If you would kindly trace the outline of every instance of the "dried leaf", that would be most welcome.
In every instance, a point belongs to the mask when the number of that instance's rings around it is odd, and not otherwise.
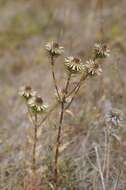
[[[61,152],[65,149],[66,149],[69,144],[69,142],[66,143],[61,146],[60,145],[59,151]]]
[[[73,117],[74,117],[74,113],[70,110],[67,109],[66,112],[68,114]]]

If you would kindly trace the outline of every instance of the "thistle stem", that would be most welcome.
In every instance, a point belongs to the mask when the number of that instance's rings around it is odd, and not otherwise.
[[[69,74],[66,85],[64,92],[64,95],[61,102],[61,109],[59,123],[57,138],[56,143],[56,148],[54,162],[54,182],[57,190],[58,186],[57,188],[58,183],[57,185],[58,179],[58,164],[59,154],[59,150],[61,142],[61,138],[62,126],[64,115],[65,106],[66,96],[68,92],[68,89],[71,77],[71,76],[70,72]]]
[[[60,101],[60,96],[58,87],[56,78],[54,68],[54,57],[55,56],[51,55],[51,67],[53,80],[56,92],[57,92],[57,95]]]
[[[41,121],[38,126],[39,128],[42,124],[42,122],[43,124],[46,120],[55,109],[59,106],[60,102],[56,102],[49,111],[46,115]],[[80,82],[83,81],[82,78],[80,80],[74,88],[75,89],[71,89],[73,90],[69,93],[67,92],[66,98],[70,97],[70,96],[73,92],[77,91],[75,95],[76,95],[79,90],[81,86]],[[67,107],[64,109],[68,109],[69,108],[71,104],[74,99],[74,97],[73,97],[70,102],[68,106],[67,104]],[[70,80],[69,78],[67,86],[68,85],[69,85]],[[71,79],[71,76],[70,77]]]
[[[32,168],[34,174],[36,170],[36,154],[37,140],[37,131],[38,127],[37,122],[37,114],[35,114],[35,119],[34,132],[34,138],[33,147],[32,160]]]
[[[101,179],[102,189],[105,190],[106,190],[104,178],[102,170],[101,163],[98,151],[98,147],[96,145],[94,146],[96,157],[98,168],[99,174]]]
[[[74,94],[70,101],[66,107],[65,109],[68,109],[71,105],[75,97],[79,90],[81,86],[81,84],[79,84],[76,89],[75,88]]]
[[[54,165],[55,163],[54,170],[54,181],[57,188],[58,174],[58,165],[59,151],[60,144],[61,142],[60,143],[61,137],[61,133],[62,125],[64,114],[64,102],[62,102],[61,105],[60,119],[59,123],[58,132],[56,143],[56,149],[55,156]]]
[[[74,93],[72,98],[70,102],[68,104],[65,109],[68,109],[71,105],[73,101],[81,86],[83,81],[87,78],[87,75],[83,76],[82,76],[80,80],[74,88],[68,95],[68,97],[73,93]]]

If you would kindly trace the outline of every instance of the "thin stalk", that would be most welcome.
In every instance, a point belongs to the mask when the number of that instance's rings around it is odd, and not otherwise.
[[[122,170],[124,166],[123,163],[121,167],[118,175],[117,178],[115,185],[114,190],[118,190],[119,181],[122,174]]]
[[[31,112],[28,105],[26,104],[27,107],[30,120],[34,127],[35,124],[35,121],[34,120]]]
[[[69,72],[68,77],[65,90],[65,97],[64,97],[65,99],[68,92],[68,88],[70,83],[71,76],[71,72],[70,74]]]
[[[55,74],[54,65],[54,57],[55,56],[51,55],[51,68],[53,80],[56,92],[57,92],[57,95],[60,101],[60,96],[58,87],[56,78]]]
[[[46,120],[55,109],[59,106],[60,102],[56,102],[45,116],[40,122],[38,125],[39,128]],[[83,82],[82,77],[79,82],[77,84],[72,90],[71,92],[66,94],[66,98],[70,97],[73,92],[77,91],[76,94],[78,92],[82,84],[81,82],[82,80]],[[73,97],[71,103],[69,103],[70,105],[65,108],[65,109],[69,109],[67,108],[70,107],[71,104],[74,98]],[[68,83],[67,85],[69,85]]]
[[[34,131],[34,135],[33,146],[32,159],[32,168],[34,174],[36,170],[36,154],[37,140],[37,131],[38,127],[37,122],[37,114],[35,114],[35,120]]]
[[[75,87],[71,90],[67,96],[68,97],[74,93],[76,89],[80,86],[80,84],[83,80],[82,81],[82,76],[79,81]]]
[[[98,14],[99,20],[99,27],[100,37],[100,41],[104,41],[104,17],[103,12],[104,4],[103,0],[97,0],[97,2],[99,10],[99,16]]]
[[[107,130],[107,136],[108,138],[107,142],[108,140],[107,147],[107,153],[106,157],[107,155],[106,162],[106,186],[108,186],[109,179],[110,167],[110,156],[111,148],[110,135],[109,130]]]
[[[98,169],[100,176],[102,185],[102,189],[105,190],[106,190],[105,185],[103,174],[102,170],[101,165],[100,159],[97,146],[95,144],[94,150],[95,148],[96,157],[97,161]]]
[[[64,93],[61,103],[61,108],[60,115],[59,124],[57,137],[56,144],[56,148],[54,162],[54,182],[57,190],[58,174],[58,164],[59,154],[59,150],[61,142],[61,138],[62,126],[64,115],[65,106],[66,96],[68,92],[68,89],[71,77],[71,76],[70,72],[69,74],[66,85],[64,92]]]
[[[81,86],[83,81],[87,78],[87,76],[86,74],[84,78],[83,75],[80,80],[73,90],[68,94],[68,98],[72,93],[74,93],[72,98],[71,99],[71,100],[68,104],[65,109],[68,109],[71,105],[77,94]]]
[[[107,154],[108,140],[108,134],[107,136],[108,133],[106,127],[104,132],[105,134],[105,142],[104,146],[105,146],[104,152],[104,156],[103,167],[103,173],[105,173],[106,166]]]
[[[60,119],[59,123],[58,132],[56,143],[56,149],[55,156],[54,165],[55,163],[54,170],[54,181],[57,188],[58,174],[58,165],[59,151],[60,144],[61,142],[60,141],[61,137],[61,133],[62,125],[64,114],[64,102],[62,102],[61,105]]]
[[[71,105],[75,97],[79,90],[81,86],[81,84],[79,84],[75,90],[74,94],[70,101],[66,107],[65,109],[68,109]]]

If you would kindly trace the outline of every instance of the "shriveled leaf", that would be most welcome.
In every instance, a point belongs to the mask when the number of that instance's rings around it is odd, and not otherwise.
[[[65,149],[66,149],[69,144],[68,142],[60,146],[59,151],[61,152]]]
[[[73,117],[74,117],[74,114],[71,110],[67,109],[66,112],[67,114]]]

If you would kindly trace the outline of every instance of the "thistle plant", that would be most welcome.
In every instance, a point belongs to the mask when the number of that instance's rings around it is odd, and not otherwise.
[[[25,100],[25,102],[28,112],[28,114],[32,123],[34,129],[33,132],[33,137],[32,142],[33,140],[32,155],[32,168],[31,168],[34,174],[35,174],[36,170],[36,151],[38,138],[37,135],[38,129],[40,125],[39,124],[39,117],[45,113],[46,113],[47,109],[47,104],[44,103],[42,98],[38,95],[37,96],[37,92],[32,89],[31,86],[23,86],[25,87],[21,87],[19,91],[19,95]]]
[[[102,67],[103,59],[104,59],[109,56],[109,52],[110,52],[106,45],[97,44],[95,45],[93,50],[92,57],[84,63],[79,56],[69,56],[64,58],[64,71],[67,77],[66,76],[65,82],[63,87],[59,87],[57,80],[55,69],[55,63],[56,59],[64,53],[64,48],[56,42],[50,42],[46,44],[45,48],[48,55],[51,68],[52,79],[56,93],[57,101],[51,109],[47,111],[47,104],[45,104],[43,100],[30,86],[26,86],[22,88],[21,89],[19,93],[23,98],[27,107],[29,115],[31,119],[34,129],[33,147],[32,156],[32,169],[35,174],[36,168],[36,149],[38,140],[37,135],[38,128],[41,127],[42,124],[58,106],[60,107],[60,111],[59,120],[56,133],[56,142],[54,155],[53,174],[53,185],[55,189],[56,190],[58,190],[59,186],[59,162],[61,139],[63,124],[65,112],[70,107],[74,100],[79,90],[83,84],[85,80],[91,77],[99,75],[102,71]],[[73,81],[73,76],[75,81],[76,78],[76,83],[71,90],[71,88],[70,88]]]
[[[68,71],[69,72],[72,74],[81,73],[83,71],[84,67],[84,66],[80,58],[76,57],[74,57],[70,56],[70,57],[65,58],[64,65],[65,63],[66,68]]]
[[[105,131],[104,129],[105,137],[105,148],[103,168],[104,179],[106,186],[106,190],[108,187],[110,175],[110,161],[113,155],[112,150],[112,145],[114,144],[114,140],[115,140],[120,143],[120,130],[122,126],[123,122],[124,116],[122,111],[116,108],[112,108],[106,113],[105,118]],[[118,184],[116,181],[115,185],[115,189],[118,189]]]
[[[107,46],[106,44],[95,44],[94,49],[94,53],[96,58],[106,58],[110,55],[110,51]]]
[[[112,109],[106,114],[105,119],[107,125],[116,127],[120,127],[122,124],[123,118],[123,114],[121,110],[114,108]]]
[[[59,150],[61,142],[61,137],[63,122],[65,111],[67,109],[70,107],[73,101],[81,86],[86,79],[91,76],[98,75],[102,72],[101,66],[102,62],[103,61],[99,62],[98,59],[103,59],[107,57],[108,57],[109,53],[107,46],[98,45],[95,45],[94,49],[94,53],[92,59],[91,59],[84,64],[79,57],[75,57],[71,56],[65,58],[64,63],[64,64],[66,71],[67,77],[65,86],[63,89],[62,93],[59,92],[59,87],[57,83],[55,71],[55,58],[62,54],[63,47],[61,46],[57,43],[54,43],[50,42],[52,43],[47,43],[46,48],[47,51],[50,57],[50,61],[52,72],[52,76],[55,88],[60,106],[60,116],[59,120],[57,136],[56,141],[55,155],[54,162],[54,174],[53,178],[55,187],[55,189],[58,189],[58,168],[59,154]],[[75,78],[77,76],[75,75],[80,75],[80,78],[76,85],[75,85],[71,91],[70,92],[69,87],[71,84],[73,74]],[[70,102],[67,103],[67,98],[71,98]]]
[[[24,100],[28,101],[31,97],[33,97],[38,93],[32,89],[31,86],[22,86],[19,91],[19,95],[24,98]]]

